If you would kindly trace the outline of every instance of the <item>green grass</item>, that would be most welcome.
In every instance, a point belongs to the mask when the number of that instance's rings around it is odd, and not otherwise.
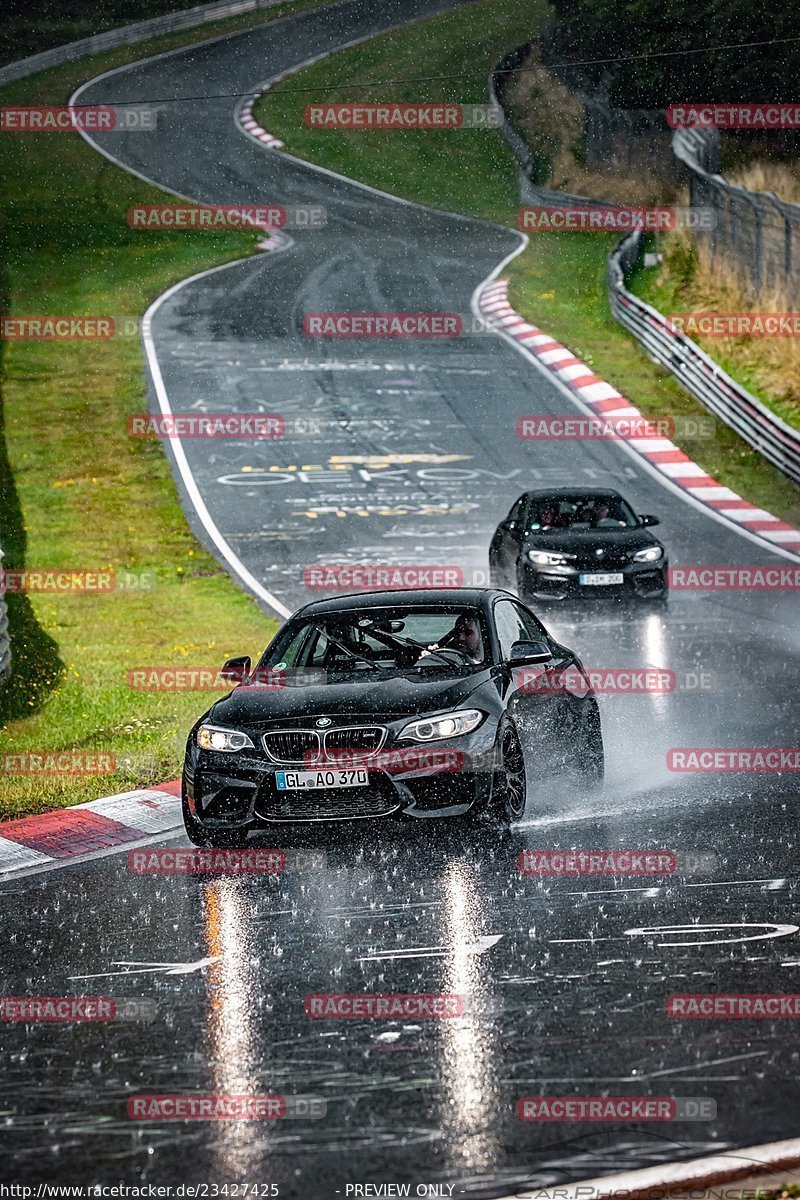
[[[281,138],[290,153],[414,201],[516,227],[519,198],[516,163],[497,131],[353,132],[309,129],[302,116],[307,103],[354,100],[461,100],[466,103],[485,103],[487,73],[506,50],[536,35],[546,11],[536,2],[526,10],[482,0],[468,8],[421,22],[344,51],[291,77],[258,100],[255,114],[261,125]],[[652,363],[636,341],[612,319],[605,291],[606,256],[616,240],[608,234],[531,234],[528,249],[509,264],[510,301],[524,316],[554,336],[622,392],[647,416],[687,416],[708,415],[665,369]],[[720,422],[711,440],[673,440],[714,477],[747,498],[790,522],[800,523],[800,491]],[[422,61],[429,76],[465,73],[469,77],[455,81],[387,85],[376,81],[419,76]],[[279,94],[282,86],[304,89],[297,95]]]
[[[90,9],[79,0],[41,0],[33,12],[7,14],[0,32],[0,64],[5,64],[75,40],[94,36],[111,29],[193,7],[196,0],[96,0]]]
[[[214,693],[131,692],[126,681],[129,668],[154,665],[215,666],[234,653],[258,654],[277,626],[243,593],[192,536],[180,506],[166,458],[159,444],[127,437],[126,415],[147,410],[143,356],[138,337],[56,345],[8,342],[3,345],[0,462],[0,538],[7,568],[92,568],[111,565],[118,571],[148,572],[156,586],[147,591],[75,596],[8,596],[15,674],[0,695],[0,753],[78,749],[113,754],[118,767],[112,775],[57,777],[7,774],[2,780],[0,815],[6,818],[75,803],[121,789],[159,782],[178,773],[186,729],[214,698]],[[3,312],[15,316],[38,313],[140,315],[166,287],[194,272],[255,252],[255,234],[136,234],[127,227],[124,213],[131,204],[163,201],[165,195],[116,168],[73,134],[40,134],[0,139],[0,171],[5,181],[0,230],[0,298]],[[82,80],[112,66],[228,29],[265,21],[262,13],[109,53],[8,86],[0,94],[2,104],[61,103]],[[271,11],[270,18],[313,6],[310,0]]]
[[[285,141],[288,152],[379,188],[441,209],[513,224],[518,207],[517,162],[494,129],[348,131],[308,128],[303,120],[306,106],[317,102],[380,101],[486,104],[488,72],[509,48],[536,36],[547,9],[544,0],[531,0],[523,5],[508,0],[481,0],[457,11],[419,21],[403,29],[392,31],[302,70],[268,92],[257,102],[254,115],[262,126]],[[421,76],[460,75],[458,79],[414,82]],[[282,92],[283,88],[302,88],[297,94]],[[400,78],[411,82],[387,83]]]

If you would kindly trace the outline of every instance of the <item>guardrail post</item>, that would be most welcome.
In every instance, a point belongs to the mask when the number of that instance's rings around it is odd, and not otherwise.
[[[754,251],[753,274],[753,287],[757,295],[760,290],[762,275],[763,243],[763,227],[761,210],[758,204],[753,205],[754,219]]]
[[[785,278],[788,282],[792,274],[792,258],[793,254],[792,235],[792,227],[791,223],[784,214],[784,272]]]

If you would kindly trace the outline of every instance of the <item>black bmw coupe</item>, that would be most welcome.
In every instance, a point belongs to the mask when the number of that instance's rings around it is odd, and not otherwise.
[[[603,783],[604,755],[599,712],[593,691],[574,652],[556,642],[532,612],[509,594],[492,588],[362,593],[316,601],[298,610],[279,631],[253,669],[250,658],[230,659],[221,676],[237,686],[203,715],[190,732],[186,748],[182,793],[184,820],[190,841],[200,846],[245,845],[248,837],[283,823],[429,820],[452,817],[504,826],[523,817],[529,795],[546,776],[564,774],[588,789]]]
[[[649,530],[660,522],[652,514],[637,514],[619,493],[606,488],[562,488],[527,492],[518,499],[494,533],[489,550],[491,584],[516,591],[522,600],[559,601],[581,598],[627,599],[663,603],[668,596],[668,559],[665,547]]]

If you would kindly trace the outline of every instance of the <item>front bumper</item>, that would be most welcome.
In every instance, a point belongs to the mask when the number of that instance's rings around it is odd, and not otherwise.
[[[656,563],[638,563],[628,562],[622,565],[593,564],[580,566],[535,566],[529,562],[520,568],[521,595],[539,600],[564,600],[576,598],[605,599],[651,600],[666,596],[668,589],[667,577],[668,563],[664,560]],[[601,573],[619,574],[623,576],[622,583],[597,585],[580,583],[580,576]]]
[[[281,824],[332,824],[380,819],[391,821],[459,817],[489,800],[496,761],[496,722],[488,718],[476,731],[452,741],[435,743],[436,750],[450,765],[445,769],[417,765],[411,770],[372,770],[367,763],[369,783],[364,787],[279,791],[276,784],[276,772],[305,769],[301,766],[275,764],[257,749],[234,754],[201,750],[189,739],[183,773],[183,798],[190,816],[208,831],[228,831],[246,835]]]

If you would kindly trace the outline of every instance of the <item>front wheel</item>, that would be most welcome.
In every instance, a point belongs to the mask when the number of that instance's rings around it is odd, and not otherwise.
[[[490,819],[505,826],[513,821],[521,819],[524,815],[527,796],[527,786],[524,754],[516,728],[512,724],[508,723],[503,726],[499,736],[499,762],[495,771],[489,807]]]

